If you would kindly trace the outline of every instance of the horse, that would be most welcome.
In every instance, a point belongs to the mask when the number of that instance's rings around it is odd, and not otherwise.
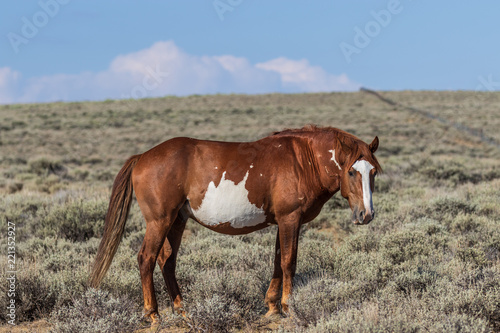
[[[297,129],[285,129],[253,142],[228,142],[201,140],[184,137],[171,138],[144,153],[130,157],[116,176],[113,186],[102,237],[89,280],[89,286],[97,288],[109,267],[121,241],[134,190],[137,201],[146,223],[146,232],[138,257],[144,302],[144,317],[156,324],[160,320],[153,282],[153,270],[158,262],[168,290],[173,310],[183,313],[182,297],[175,275],[177,256],[186,222],[190,218],[213,231],[230,235],[246,234],[273,225],[278,225],[275,248],[274,271],[264,300],[268,310],[265,316],[289,312],[288,303],[292,290],[292,282],[296,269],[297,252],[300,226],[316,218],[325,203],[338,191],[347,199],[352,212],[352,222],[359,225],[368,224],[375,216],[372,200],[375,176],[382,169],[374,154],[380,142],[377,136],[369,145],[350,133],[335,128],[310,125]],[[279,295],[282,287],[281,311],[279,305]]]

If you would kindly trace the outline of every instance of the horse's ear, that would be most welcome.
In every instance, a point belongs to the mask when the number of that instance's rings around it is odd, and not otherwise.
[[[376,153],[375,152],[378,148],[379,144],[379,140],[377,135],[370,144],[369,147],[369,148],[372,153]]]

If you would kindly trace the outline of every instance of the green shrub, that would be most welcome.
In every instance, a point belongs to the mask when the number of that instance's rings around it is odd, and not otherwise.
[[[435,282],[438,277],[437,273],[433,271],[426,270],[421,267],[417,267],[411,269],[407,271],[404,271],[394,277],[394,282],[396,290],[406,295],[410,295],[414,293],[420,295],[427,290],[428,286]]]
[[[7,187],[7,190],[9,194],[15,193],[21,191],[23,188],[24,184],[20,182],[10,182]]]
[[[71,333],[75,332],[88,333],[95,333],[130,332],[138,328],[138,324],[140,317],[136,304],[125,297],[115,298],[107,292],[93,289],[90,289],[79,298],[75,298],[72,305],[64,306],[55,311],[51,315],[51,321],[54,325],[53,330],[54,333]]]
[[[310,279],[303,284],[296,285],[289,304],[292,318],[298,326],[306,327],[310,325],[314,325],[323,318],[328,317],[336,313],[342,309],[351,307],[361,303],[371,295],[370,288],[364,281],[356,280],[343,282],[326,275]]]
[[[38,273],[33,274],[18,274],[16,278],[15,305],[16,303],[16,322],[32,321],[38,319],[46,317],[55,306],[57,301],[57,294],[51,289],[49,284],[46,280],[46,276]],[[6,308],[7,305],[10,299],[7,298],[7,292],[3,289],[1,298],[2,308]],[[0,315],[5,321],[5,311]],[[33,271],[29,273],[34,273]]]
[[[394,180],[384,174],[382,175],[377,177],[375,181],[375,191],[373,191],[377,194],[382,193],[389,193],[393,185],[393,181]]]
[[[488,326],[488,322],[483,319],[472,316],[468,316],[460,314],[440,315],[434,316],[430,313],[413,316],[411,310],[407,312],[391,309],[388,311],[382,311],[375,305],[370,304],[358,310],[356,309],[349,309],[336,316],[322,318],[315,326],[309,328],[304,332],[311,333],[351,333],[355,332],[364,333],[406,332],[410,333],[417,332],[426,332],[437,333],[446,332],[481,333],[492,332]]]
[[[378,239],[372,234],[368,231],[366,232],[362,232],[352,235],[345,241],[344,246],[349,250],[355,252],[364,252],[368,253],[369,252],[378,250],[379,243]]]
[[[103,200],[92,200],[88,201],[78,200],[79,201],[70,202],[52,209],[43,219],[41,225],[43,229],[40,231],[46,236],[51,235],[60,237],[75,241],[85,241],[92,237],[98,237],[102,232],[108,203]]]
[[[260,280],[254,273],[243,270],[212,270],[200,271],[195,276],[191,277],[194,281],[187,286],[186,301],[186,307],[189,314],[192,305],[205,299],[209,299],[217,294],[223,299],[227,299],[238,308],[233,312],[240,318],[247,321],[255,320],[257,317],[265,312],[264,301],[265,292],[267,288],[271,276],[265,281]]]
[[[449,197],[435,199],[431,206],[427,210],[427,214],[438,220],[443,218],[443,215],[447,215],[453,217],[453,218],[460,214],[471,214],[476,212],[476,205],[466,201],[455,198]]]
[[[311,229],[305,232],[303,237],[299,241],[297,265],[297,273],[300,279],[301,276],[316,275],[321,272],[333,272],[335,260],[334,241],[332,237],[328,234]],[[268,263],[273,266],[272,262]]]
[[[454,313],[446,316],[439,321],[437,321],[430,327],[429,332],[447,332],[482,333],[491,332],[491,329],[488,324],[488,321],[477,317],[472,315],[458,314]]]
[[[88,263],[91,257],[97,251],[92,247],[97,246],[95,241],[90,243],[81,244],[72,242],[67,240],[49,237],[44,239],[32,238],[25,243],[21,243],[18,247],[18,257],[29,262],[37,262],[40,267],[49,272],[57,272],[67,270],[74,270]]]
[[[465,247],[467,248],[461,248],[457,249],[457,254],[456,252],[457,257],[461,259],[464,263],[470,263],[474,265],[475,266],[481,267],[486,265],[487,263],[487,259],[485,254],[483,250],[479,248],[469,247]]]
[[[435,185],[448,185],[455,186],[467,183],[476,184],[483,181],[489,181],[500,178],[500,172],[496,168],[490,169],[482,168],[476,165],[470,166],[461,162],[456,160],[438,161],[427,160],[426,162],[421,164],[415,171],[419,174],[425,176],[425,179],[435,181]]]
[[[241,312],[232,298],[216,294],[211,297],[197,301],[189,309],[189,317],[188,322],[194,332],[229,332],[242,323]]]
[[[30,172],[34,173],[40,176],[48,176],[52,174],[62,177],[66,176],[68,171],[67,168],[58,161],[53,161],[47,158],[39,158],[41,159],[36,159],[29,162],[28,164]]]
[[[487,258],[490,262],[494,262],[499,260],[500,258],[500,230],[497,229],[496,231],[490,233],[488,238],[485,241],[483,245],[483,249]]]
[[[418,256],[422,256],[429,255],[433,249],[432,245],[430,244],[427,236],[422,231],[415,231],[403,230],[385,236],[381,241],[381,252],[394,264],[398,264],[408,260],[410,260]]]
[[[396,193],[373,193],[374,206],[377,214],[381,213],[385,213],[397,211],[398,207],[399,207],[400,201]],[[379,219],[377,218],[373,221],[375,222]]]
[[[477,231],[481,224],[478,220],[478,218],[476,215],[468,214],[458,214],[454,219],[451,224],[451,231],[458,233],[463,234],[470,232]]]
[[[271,237],[267,237],[263,240],[266,244],[272,240],[273,246],[263,246],[257,242],[242,242],[240,237],[221,235],[206,229],[201,229],[191,241],[181,246],[179,254],[178,265],[178,270],[180,279],[189,279],[184,282],[191,283],[191,278],[196,272],[212,269],[230,271],[244,271],[253,274],[255,279],[259,280],[266,279],[270,279],[274,257],[274,241]]]
[[[429,288],[429,293],[428,297],[432,302],[433,308],[437,311],[447,314],[456,313],[487,320],[492,327],[500,330],[500,270],[498,266],[490,268],[474,268],[465,270],[462,274],[445,279],[438,279],[435,284]]]
[[[100,288],[116,295],[127,295],[128,298],[136,302],[137,305],[143,305],[143,300],[142,289],[138,264],[137,259],[137,253],[123,244],[121,244],[105,277],[101,283]],[[153,277],[158,300],[160,307],[166,307],[170,300],[166,288],[162,275],[157,265],[156,265]]]
[[[334,277],[344,281],[363,280],[366,284],[366,286],[372,289],[377,288],[380,284],[384,284],[389,276],[391,276],[394,266],[387,258],[378,252],[362,253],[364,252],[352,252],[346,247],[342,247],[336,251],[335,260],[333,264],[333,273]]]
[[[0,218],[2,223],[0,223],[0,229],[5,235],[8,225],[6,221],[14,223],[16,227],[16,241],[18,242],[33,237],[35,233],[39,228],[40,216],[44,214],[50,202],[48,199],[33,195],[25,195],[22,191],[14,194],[10,195],[0,202]]]
[[[484,177],[482,173],[473,171],[467,170],[466,166],[456,162],[449,162],[445,163],[441,163],[429,165],[422,167],[418,172],[430,178],[437,180],[445,180],[449,182],[455,186],[461,184],[468,182],[475,183],[482,181]]]

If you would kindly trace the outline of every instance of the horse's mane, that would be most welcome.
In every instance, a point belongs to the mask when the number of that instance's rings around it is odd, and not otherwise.
[[[274,132],[270,136],[297,136],[320,133],[328,134],[332,136],[332,140],[336,137],[344,144],[351,148],[352,151],[346,163],[350,168],[360,157],[365,157],[375,168],[378,172],[382,172],[382,169],[376,158],[369,149],[367,144],[355,136],[349,133],[334,127],[323,127],[311,124],[300,128],[296,128],[292,129],[290,128]]]
[[[340,129],[332,127],[326,127],[318,126],[313,124],[309,124],[301,128],[288,128],[280,131],[276,131],[271,134],[272,136],[281,135],[293,134],[304,133],[316,133],[321,132],[334,134],[341,139],[353,139],[358,141],[362,141],[353,135]]]

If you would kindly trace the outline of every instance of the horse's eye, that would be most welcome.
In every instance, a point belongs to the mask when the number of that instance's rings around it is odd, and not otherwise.
[[[352,176],[350,177],[354,176],[354,172],[352,171],[348,171],[349,176]]]

